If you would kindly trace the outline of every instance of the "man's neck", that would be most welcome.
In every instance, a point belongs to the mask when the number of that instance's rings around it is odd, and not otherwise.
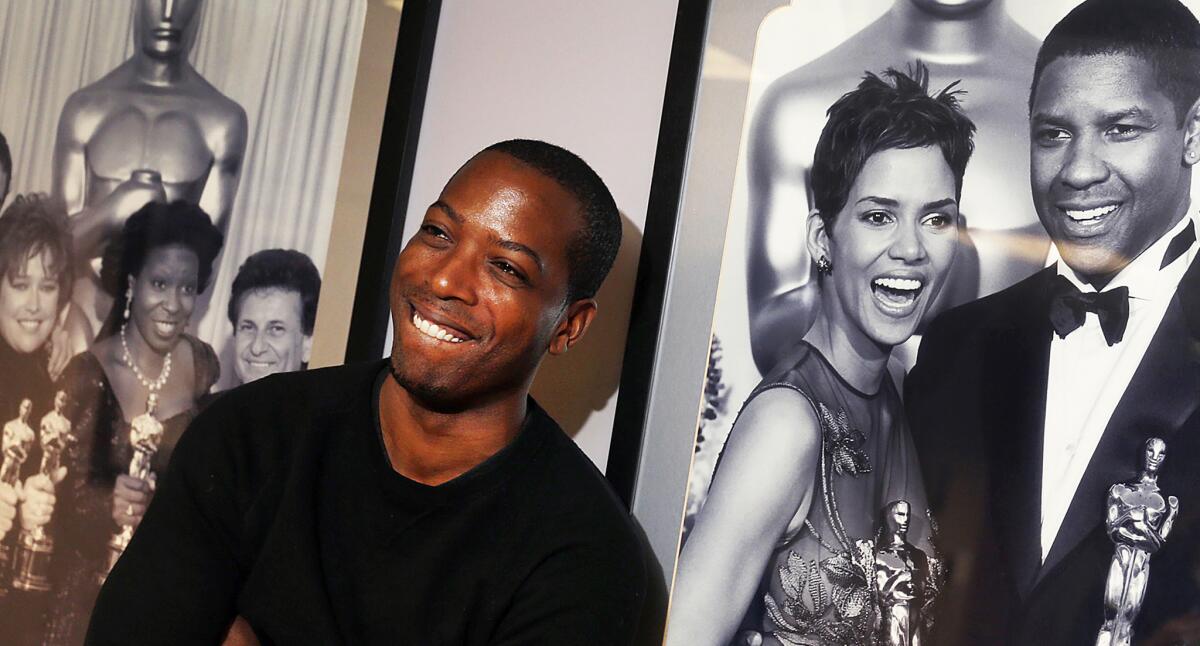
[[[526,415],[526,392],[500,398],[479,407],[447,413],[434,410],[424,405],[389,375],[385,380],[379,395],[379,418],[385,447],[393,469],[411,480],[431,486],[443,484],[471,470],[507,446],[519,433]]]

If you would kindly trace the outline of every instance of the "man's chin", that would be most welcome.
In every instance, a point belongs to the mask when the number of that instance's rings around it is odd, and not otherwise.
[[[463,397],[459,389],[455,389],[444,383],[439,383],[423,375],[415,375],[402,368],[400,362],[396,357],[391,357],[388,365],[391,376],[395,382],[423,407],[429,410],[441,413],[453,413],[460,412],[466,408],[469,397]]]

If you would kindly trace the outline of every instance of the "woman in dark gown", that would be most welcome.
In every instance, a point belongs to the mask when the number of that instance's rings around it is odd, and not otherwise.
[[[912,336],[945,281],[958,245],[960,184],[972,149],[973,124],[960,111],[953,91],[927,95],[927,71],[919,65],[912,76],[888,69],[883,80],[869,73],[858,87],[833,105],[815,153],[812,175],[816,209],[809,215],[807,244],[819,275],[821,313],[801,341],[763,380],[745,401],[718,462],[708,498],[682,551],[676,575],[667,644],[871,644],[880,642],[872,549],[881,510],[893,501],[906,500],[913,510],[907,540],[932,555],[931,530],[922,481],[899,396],[887,369],[892,349]]]
[[[98,588],[110,565],[110,539],[124,527],[136,527],[153,492],[153,475],[164,470],[176,441],[197,412],[197,404],[219,377],[218,357],[210,346],[185,332],[197,299],[209,282],[212,264],[221,247],[222,236],[203,211],[188,202],[149,203],[126,221],[121,235],[105,251],[101,273],[102,283],[116,302],[92,349],[72,359],[61,380],[69,395],[68,415],[78,442],[67,455],[68,476],[60,486],[52,530],[55,539],[54,584],[56,598],[47,644],[80,644]],[[135,428],[144,433],[146,428],[154,428],[148,473],[129,475],[134,452],[130,434]]]

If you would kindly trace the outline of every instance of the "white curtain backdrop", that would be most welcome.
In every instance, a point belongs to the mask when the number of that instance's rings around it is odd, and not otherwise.
[[[367,0],[208,0],[204,6],[190,60],[202,76],[245,109],[250,127],[246,153],[225,247],[209,289],[212,298],[203,317],[193,316],[193,331],[222,355],[222,384],[228,384],[232,371],[229,348],[232,329],[225,315],[232,279],[243,260],[254,251],[276,247],[297,249],[309,255],[319,269],[324,267]],[[50,190],[55,131],[63,103],[72,92],[100,78],[132,54],[132,0],[0,0],[0,130],[7,138],[15,161],[10,194]]]

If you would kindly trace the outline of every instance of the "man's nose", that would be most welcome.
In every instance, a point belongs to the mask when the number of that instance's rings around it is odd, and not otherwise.
[[[435,269],[430,277],[431,288],[434,295],[441,299],[462,301],[470,306],[476,304],[475,283],[478,274],[475,270],[476,262],[471,254],[457,251],[439,258],[440,263]]]
[[[1080,138],[1070,144],[1059,177],[1063,184],[1072,189],[1081,190],[1102,182],[1108,178],[1109,168],[1098,154],[1099,143]]]

